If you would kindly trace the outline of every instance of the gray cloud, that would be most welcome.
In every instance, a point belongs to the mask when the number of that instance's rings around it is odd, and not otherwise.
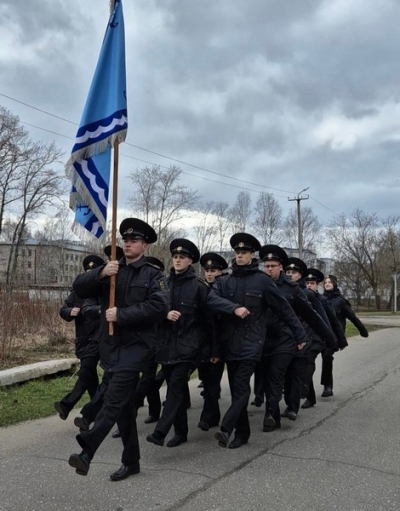
[[[177,0],[140,0],[124,3],[127,45],[128,93],[130,123],[128,141],[163,154],[251,182],[295,192],[310,185],[309,194],[325,206],[310,200],[310,204],[325,222],[336,212],[349,212],[357,206],[387,215],[397,213],[399,186],[397,164],[399,160],[400,123],[398,110],[400,74],[398,24],[400,5],[390,0],[381,1],[378,9],[374,0],[304,0],[290,3],[267,0],[231,0],[192,2]],[[108,2],[96,0],[81,2],[5,0],[0,7],[0,30],[6,30],[9,47],[0,51],[0,92],[78,123],[98,55],[107,19]],[[239,189],[210,182],[225,179],[181,165],[185,172],[204,176],[203,180],[185,175],[185,181],[209,199],[232,201]],[[131,193],[125,175],[140,163],[134,157],[168,166],[174,162],[126,145],[121,148],[121,205]],[[0,103],[19,114],[22,120],[74,137],[76,128],[0,97]],[[69,152],[71,141],[34,130],[35,136],[53,138]],[[290,207],[285,193],[277,192],[282,207]],[[242,184],[247,188],[261,191],[265,188]]]

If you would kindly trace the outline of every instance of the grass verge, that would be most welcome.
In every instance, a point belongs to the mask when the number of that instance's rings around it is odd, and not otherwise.
[[[8,387],[0,387],[0,427],[8,426],[20,422],[49,416],[55,414],[54,406],[54,402],[59,400],[73,388],[77,378],[72,371],[56,377],[46,377],[28,381],[28,382]],[[81,407],[89,399],[86,394],[79,403]]]

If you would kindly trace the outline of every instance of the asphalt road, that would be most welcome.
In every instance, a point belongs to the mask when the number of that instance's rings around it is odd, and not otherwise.
[[[206,433],[196,428],[202,401],[195,381],[191,381],[193,406],[189,412],[190,430],[188,443],[176,448],[159,447],[146,443],[145,436],[153,427],[142,424],[148,410],[141,408],[138,419],[142,453],[141,473],[120,482],[110,482],[107,477],[120,466],[121,442],[109,437],[99,449],[87,477],[78,476],[67,462],[70,453],[79,451],[75,438],[74,415],[64,423],[57,416],[0,429],[0,511],[82,510],[87,511],[165,511],[169,510],[212,511],[304,510],[311,511],[387,511],[400,509],[400,443],[399,434],[400,412],[400,331],[394,327],[372,333],[368,339],[353,337],[347,350],[336,355],[334,397],[319,398],[316,407],[301,412],[296,422],[284,420],[282,429],[271,433],[262,433],[263,410],[250,406],[252,434],[249,444],[237,450],[221,449],[213,438],[214,430]],[[221,400],[221,409],[226,411],[229,401],[229,393],[225,382]],[[320,368],[315,379],[317,391],[321,389],[318,382]]]

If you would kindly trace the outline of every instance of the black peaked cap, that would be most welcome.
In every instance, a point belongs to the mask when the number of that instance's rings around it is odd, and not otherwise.
[[[150,225],[143,221],[139,219],[135,218],[126,218],[121,222],[119,230],[122,238],[127,237],[135,239],[143,239],[147,243],[151,244],[157,241],[157,235],[154,229]]]
[[[96,255],[90,255],[86,257],[85,257],[82,263],[83,267],[85,271],[90,270],[96,268],[105,264],[105,261],[100,257]]]
[[[200,261],[201,266],[206,269],[207,268],[212,268],[219,269],[223,270],[228,268],[228,264],[224,258],[220,255],[216,253],[212,252],[207,252],[201,256]]]
[[[124,258],[124,253],[123,249],[119,246],[116,246],[116,260],[118,260],[119,261],[123,256]],[[104,253],[110,260],[111,256],[111,245],[107,245],[104,249]]]
[[[165,267],[161,260],[158,259],[158,258],[151,256],[146,256],[146,261],[160,269],[162,271],[166,270],[165,269]]]
[[[197,263],[200,258],[200,254],[198,249],[196,245],[188,239],[179,238],[173,240],[170,244],[170,251],[172,255],[177,254],[181,254],[187,256],[191,258],[193,263]]]
[[[282,248],[277,245],[268,244],[270,245],[265,245],[260,249],[259,256],[262,261],[277,261],[282,264],[283,267],[285,267],[287,263],[288,257],[286,251]]]
[[[313,268],[307,268],[307,270],[305,276],[305,280],[307,281],[311,281],[322,282],[324,279],[324,275],[320,270]]]
[[[246,233],[235,233],[230,239],[230,243],[231,247],[235,250],[248,250],[254,252],[259,251],[261,247],[260,242],[253,235]]]
[[[294,257],[290,257],[289,259],[288,257],[287,263],[285,267],[285,270],[296,270],[302,274],[303,276],[306,274],[307,270],[307,266],[305,262],[302,259]]]

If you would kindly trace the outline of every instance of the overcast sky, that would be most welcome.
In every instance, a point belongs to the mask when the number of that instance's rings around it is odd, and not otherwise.
[[[273,192],[286,211],[296,203],[286,200],[308,186],[311,199],[307,202],[325,223],[336,213],[349,213],[357,206],[384,216],[399,214],[400,112],[400,0],[124,0],[129,125],[127,142],[184,162],[259,185],[242,183],[181,164],[185,181],[208,200],[232,200],[241,189],[249,189],[255,201],[260,190]],[[108,0],[0,0],[0,104],[19,116],[21,121],[52,131],[58,135],[25,125],[35,140],[54,140],[65,151],[67,160],[77,129],[75,125],[46,115],[5,96],[78,123],[80,119],[108,20]],[[122,208],[130,194],[127,174],[142,164],[137,158],[169,167],[174,161],[125,144],[121,148],[119,203]]]

